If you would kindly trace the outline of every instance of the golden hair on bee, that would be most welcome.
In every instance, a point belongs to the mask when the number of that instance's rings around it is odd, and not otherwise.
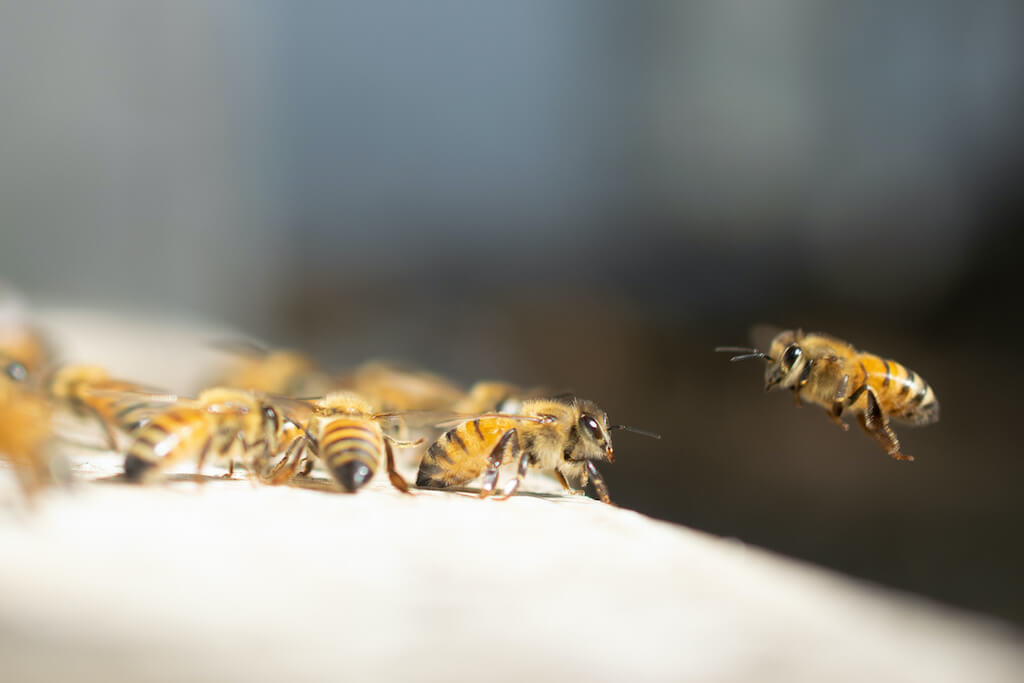
[[[179,400],[138,429],[126,453],[124,469],[126,479],[133,481],[147,480],[170,466],[190,458],[197,458],[197,473],[209,456],[227,460],[231,477],[236,456],[241,457],[251,473],[284,443],[287,421],[269,399],[253,392],[221,387],[204,390],[196,400]]]
[[[567,492],[576,493],[591,479],[603,503],[610,503],[607,486],[595,463],[615,461],[610,431],[626,428],[658,439],[657,435],[609,423],[607,414],[594,403],[584,398],[525,400],[518,415],[494,413],[468,419],[441,436],[423,455],[417,477],[417,486],[425,488],[445,488],[463,485],[482,475],[480,497],[490,497],[495,491],[501,465],[516,462],[516,476],[505,488],[502,499],[510,497],[519,487],[529,469],[553,472]]]
[[[25,384],[25,367],[18,361],[9,360],[4,362],[3,371],[0,375],[0,460],[6,461],[11,467],[26,497],[30,499],[43,487],[53,482],[50,469],[51,407],[45,396]]]
[[[149,396],[160,392],[155,389],[134,382],[111,378],[107,370],[99,366],[78,364],[61,367],[54,374],[48,384],[50,395],[59,403],[65,406],[76,416],[96,421],[102,429],[106,440],[106,446],[111,450],[119,450],[118,435],[129,436],[154,414],[166,407],[165,403],[154,402]]]
[[[7,360],[2,362],[17,361],[29,375],[36,375],[50,366],[53,361],[52,346],[35,325],[30,321],[26,304],[20,295],[0,283],[0,356]]]
[[[913,425],[928,425],[939,419],[939,403],[931,386],[913,371],[896,361],[858,350],[848,343],[822,333],[804,333],[800,330],[784,330],[774,337],[767,352],[752,348],[734,347],[718,347],[716,351],[738,353],[730,360],[762,359],[766,361],[765,375],[765,391],[791,389],[798,405],[807,402],[822,406],[831,420],[845,430],[848,426],[841,421],[844,414],[855,415],[863,430],[880,444],[893,459],[913,461],[913,457],[902,452],[897,438],[889,423],[890,419]]]
[[[374,403],[354,392],[341,391],[331,393],[314,402],[313,414],[307,427],[308,443],[331,477],[344,492],[355,493],[370,481],[383,463],[392,486],[405,493],[409,492],[408,485],[397,471],[392,445],[416,445],[398,441],[383,432],[380,421],[386,415],[377,413]]]
[[[341,387],[352,391],[370,401],[382,410],[391,411],[439,410],[450,409],[453,404],[463,398],[465,394],[461,388],[441,376],[421,370],[407,369],[392,363],[377,361],[371,361],[361,365],[348,377],[342,380]]]
[[[319,395],[328,388],[329,378],[313,358],[301,352],[289,349],[269,349],[257,344],[240,341],[217,342],[217,347],[236,356],[231,368],[214,381],[215,386],[226,387],[259,392],[264,394],[288,397]]]

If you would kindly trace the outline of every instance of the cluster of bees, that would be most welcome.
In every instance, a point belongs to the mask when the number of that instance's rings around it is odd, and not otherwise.
[[[343,377],[332,376],[303,353],[246,346],[235,350],[239,362],[192,398],[171,395],[126,379],[111,377],[105,369],[91,365],[54,366],[46,343],[29,325],[0,325],[0,452],[29,494],[50,481],[52,444],[61,435],[53,426],[57,413],[97,425],[103,448],[124,455],[123,479],[142,484],[162,479],[171,468],[194,461],[198,473],[211,459],[227,464],[229,477],[238,463],[255,483],[278,486],[309,475],[319,465],[342,491],[356,493],[383,468],[394,488],[409,494],[410,486],[396,468],[395,450],[422,447],[415,484],[419,488],[457,488],[479,479],[479,496],[495,494],[502,466],[514,466],[514,473],[501,491],[502,499],[514,494],[531,468],[554,476],[568,493],[580,494],[590,481],[602,502],[611,499],[597,464],[614,461],[611,432],[622,429],[658,438],[655,434],[612,423],[599,405],[572,395],[555,396],[501,382],[478,382],[467,391],[437,374],[369,361]],[[901,450],[889,418],[921,426],[937,421],[940,407],[932,389],[922,378],[899,363],[864,352],[827,335],[790,330],[777,333],[766,350],[723,346],[715,350],[737,353],[731,360],[765,360],[765,390],[790,389],[796,401],[822,406],[831,420],[847,430],[842,416],[851,414],[894,460],[913,460]]]

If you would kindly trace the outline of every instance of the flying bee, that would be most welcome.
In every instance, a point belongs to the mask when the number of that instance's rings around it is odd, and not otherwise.
[[[321,395],[328,388],[329,378],[312,358],[300,352],[288,349],[269,349],[257,344],[241,341],[219,342],[218,347],[238,356],[238,363],[215,382],[215,386],[228,387],[287,397]]]
[[[118,451],[118,434],[130,435],[163,406],[150,400],[150,394],[156,394],[157,390],[132,382],[111,378],[103,367],[88,365],[69,365],[61,368],[54,374],[49,383],[50,394],[56,400],[65,404],[75,416],[96,420],[103,430],[108,448],[113,451]]]
[[[126,454],[124,468],[126,480],[133,481],[151,479],[155,474],[188,458],[197,458],[197,473],[210,455],[228,460],[228,478],[233,474],[235,456],[240,456],[251,473],[283,445],[291,427],[298,426],[295,421],[281,413],[269,399],[252,392],[220,387],[204,390],[195,400],[179,400],[154,416],[137,430]]]
[[[493,494],[497,485],[500,467],[505,463],[516,462],[516,477],[505,487],[502,499],[510,497],[518,489],[529,468],[554,473],[565,490],[575,494],[574,484],[582,488],[591,480],[601,500],[610,504],[607,486],[595,463],[615,461],[610,431],[622,429],[660,438],[656,435],[620,425],[611,425],[605,412],[589,400],[566,398],[524,400],[517,415],[493,413],[469,419],[443,434],[427,451],[421,461],[416,486],[427,488],[444,488],[463,485],[483,474],[480,497],[487,497]]]
[[[40,489],[52,480],[49,452],[51,405],[43,394],[26,385],[27,371],[20,361],[5,360],[0,378],[0,460],[6,461],[12,468],[26,496],[30,498]]]
[[[933,390],[924,379],[898,362],[857,350],[848,343],[820,333],[804,333],[800,330],[785,330],[772,339],[768,353],[753,348],[719,347],[715,351],[738,352],[731,360],[764,359],[767,363],[765,371],[765,390],[791,389],[798,405],[804,401],[822,406],[831,420],[845,430],[849,428],[841,419],[846,412],[854,414],[865,432],[877,441],[893,459],[913,461],[912,456],[903,453],[896,435],[889,424],[890,418],[913,425],[927,425],[939,420],[939,404]]]
[[[334,392],[315,402],[312,417],[307,428],[311,438],[307,441],[331,476],[345,492],[355,492],[371,480],[383,461],[392,486],[408,494],[408,485],[396,469],[392,445],[411,446],[417,444],[399,441],[384,433],[380,420],[391,415],[375,413],[373,404],[357,394],[350,392]]]

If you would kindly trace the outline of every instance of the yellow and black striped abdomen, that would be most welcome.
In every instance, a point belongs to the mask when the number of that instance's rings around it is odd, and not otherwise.
[[[369,419],[347,418],[337,418],[329,421],[321,428],[319,438],[319,455],[326,469],[346,492],[354,492],[370,480],[378,469],[383,451],[383,435],[377,423]]]
[[[189,408],[173,408],[156,416],[138,430],[127,451],[124,465],[125,477],[130,481],[140,481],[151,471],[163,468],[199,454],[213,435],[210,428],[211,416],[206,411]]]
[[[939,416],[939,404],[932,388],[922,377],[900,363],[871,354],[861,354],[858,359],[867,373],[867,381],[875,392],[883,412],[893,419],[918,425],[926,425],[937,421]]]
[[[106,423],[129,434],[135,431],[157,411],[153,402],[146,400],[140,387],[134,384],[117,380],[109,380],[92,383],[83,394],[80,400]]]
[[[516,420],[500,417],[484,417],[465,422],[442,435],[426,452],[421,461],[417,477],[417,486],[442,488],[464,484],[481,475],[486,467],[488,457],[503,435],[517,426]]]

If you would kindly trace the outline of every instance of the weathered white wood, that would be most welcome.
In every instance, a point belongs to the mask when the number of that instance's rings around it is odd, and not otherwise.
[[[9,505],[0,508],[0,677],[5,681],[67,680],[90,681],[520,680],[857,681],[1024,681],[1024,640],[1008,627],[894,592],[879,589],[759,550],[585,499],[524,495],[502,502],[443,492],[396,493],[382,477],[357,496],[286,487],[255,487],[245,480],[172,483],[148,488],[90,481],[47,493],[33,512]],[[73,460],[81,479],[96,479],[119,470],[118,458],[82,453]],[[9,473],[0,472],[0,500],[10,500]]]

